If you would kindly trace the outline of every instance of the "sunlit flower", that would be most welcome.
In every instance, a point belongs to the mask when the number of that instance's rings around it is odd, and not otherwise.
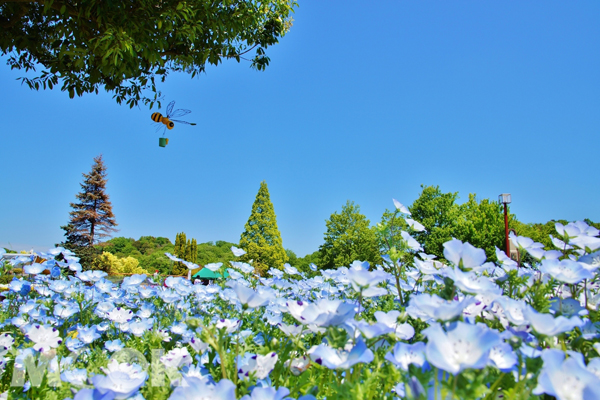
[[[236,400],[235,385],[230,380],[222,379],[215,385],[206,379],[202,379],[195,377],[189,377],[184,379],[184,382],[174,390],[168,400]]]
[[[103,395],[110,392],[114,393],[116,399],[127,399],[137,392],[147,379],[148,375],[139,365],[133,364],[120,363],[113,359],[106,368],[101,368],[106,375],[96,375],[91,378],[94,387]]]
[[[26,337],[35,343],[33,347],[36,350],[42,352],[58,347],[62,342],[58,329],[50,326],[40,325],[34,325],[26,329]]]
[[[482,265],[486,259],[485,251],[475,247],[468,243],[464,243],[456,239],[444,243],[444,257],[455,265],[462,268],[469,270]]]
[[[408,344],[399,342],[394,346],[393,350],[386,354],[385,359],[391,362],[398,367],[405,371],[408,371],[408,365],[413,364],[422,367],[425,362],[425,343],[421,342],[418,342],[414,344]]]
[[[347,369],[358,363],[370,363],[374,358],[373,352],[369,349],[367,347],[363,340],[359,339],[354,347],[349,351],[331,348],[332,347],[322,344],[318,346],[313,346],[308,352],[313,361],[330,369]]]
[[[427,328],[422,332],[428,339],[426,350],[427,361],[438,368],[442,369],[451,373],[456,374],[468,368],[482,369],[487,364],[489,357],[490,350],[501,342],[499,334],[482,324],[471,325],[461,322],[457,322],[453,329],[445,332],[438,323],[434,323]]]
[[[565,352],[553,349],[549,349],[542,352],[542,358],[544,362],[543,367],[538,378],[538,386],[531,392],[536,395],[540,395],[544,393],[555,397],[559,400],[592,399],[596,399],[600,398],[600,379],[593,373],[586,369],[581,354],[569,352],[569,357],[565,360]]]
[[[278,356],[276,352],[272,352],[265,355],[252,355],[246,359],[246,363],[240,366],[239,371],[239,377],[242,379],[247,377],[253,374],[257,379],[261,380],[266,378],[274,368],[278,360]]]

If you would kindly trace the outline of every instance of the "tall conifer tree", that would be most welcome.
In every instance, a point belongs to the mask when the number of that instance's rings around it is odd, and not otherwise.
[[[117,223],[112,210],[112,205],[106,192],[107,175],[104,163],[101,155],[95,158],[90,173],[81,175],[85,178],[81,184],[82,191],[76,195],[78,202],[69,204],[74,209],[70,213],[70,220],[67,226],[60,226],[65,232],[66,240],[61,245],[76,252],[82,259],[82,266],[89,267],[96,253],[93,247],[100,239],[111,236],[116,230]]]
[[[254,260],[254,265],[256,269],[263,276],[270,267],[282,269],[284,264],[288,259],[287,255],[283,246],[281,236],[277,226],[276,217],[267,186],[264,180],[261,185],[253,205],[250,217],[245,226],[245,231],[242,233],[239,246],[247,252],[242,259],[244,261]]]

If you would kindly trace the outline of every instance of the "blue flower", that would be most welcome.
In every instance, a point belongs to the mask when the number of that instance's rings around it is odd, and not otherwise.
[[[313,361],[330,369],[348,369],[358,363],[370,363],[374,358],[374,354],[366,345],[362,339],[358,339],[356,345],[349,351],[335,349],[323,344],[311,348],[308,352]]]
[[[582,355],[571,351],[568,352],[569,358],[565,359],[565,352],[554,349],[549,349],[542,352],[542,358],[544,362],[543,367],[538,378],[538,386],[533,390],[533,394],[538,395],[545,393],[549,395],[554,396],[559,400],[586,399],[596,399],[600,398],[600,379],[594,374],[586,369],[584,363]]]
[[[465,369],[470,368],[481,369],[485,367],[488,362],[490,350],[501,342],[500,335],[495,331],[482,324],[472,325],[461,322],[454,324],[454,328],[446,333],[439,324],[435,323],[421,332],[428,337],[428,342],[426,346],[426,354],[428,362],[436,367],[454,374],[459,373]]]
[[[200,379],[195,377],[184,378],[184,382],[174,390],[168,400],[196,400],[200,399],[223,400],[236,400],[235,390],[235,386],[230,380],[224,379],[220,380],[217,384],[212,384],[208,379]]]

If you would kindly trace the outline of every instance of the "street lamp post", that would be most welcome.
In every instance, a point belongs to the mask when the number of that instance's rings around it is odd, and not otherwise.
[[[507,205],[511,203],[511,194],[505,193],[499,195],[499,203],[505,204],[504,205],[504,210],[505,232],[505,250],[506,256],[510,258],[510,250],[509,235],[508,220]]]

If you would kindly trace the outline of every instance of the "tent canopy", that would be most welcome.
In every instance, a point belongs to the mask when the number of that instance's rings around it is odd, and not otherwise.
[[[193,278],[206,279],[215,279],[224,277],[220,274],[221,273],[211,271],[210,269],[206,268],[202,268],[200,271],[193,275]],[[229,277],[229,275],[227,271],[225,271],[225,277]]]

